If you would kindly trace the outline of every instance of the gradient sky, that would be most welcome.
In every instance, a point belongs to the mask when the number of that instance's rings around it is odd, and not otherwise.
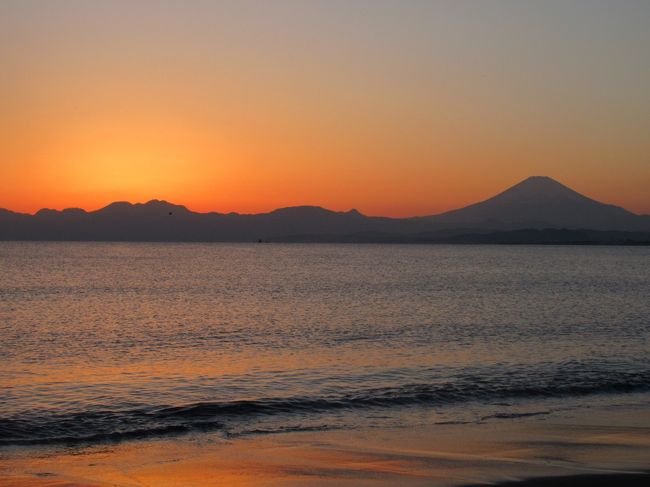
[[[30,213],[42,207],[95,209],[116,200],[143,201],[158,197],[199,210],[254,212],[298,204],[316,204],[341,211],[354,207],[367,214],[402,215],[431,214],[484,199],[530,175],[548,175],[592,197],[650,214],[650,1],[489,1],[328,0],[324,1],[182,1],[0,0],[0,206]]]

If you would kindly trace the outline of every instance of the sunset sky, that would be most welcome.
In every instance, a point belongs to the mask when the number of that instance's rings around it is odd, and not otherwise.
[[[299,204],[316,204],[340,211],[355,208],[367,214],[403,216],[435,213],[484,199],[531,175],[548,175],[589,196],[642,213],[650,213],[650,1],[457,1],[306,0],[298,1],[179,1],[0,0],[0,207],[32,213],[42,207],[95,209],[117,200],[140,202],[158,197],[198,210],[257,212]]]

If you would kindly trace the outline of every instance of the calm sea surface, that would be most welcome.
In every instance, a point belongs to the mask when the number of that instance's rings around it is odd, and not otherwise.
[[[596,403],[646,405],[650,396],[650,249],[621,247],[201,244],[95,243],[0,243],[0,445],[81,444],[207,431],[233,436],[308,429],[347,428],[503,420],[531,414],[545,415],[561,409],[577,410]]]

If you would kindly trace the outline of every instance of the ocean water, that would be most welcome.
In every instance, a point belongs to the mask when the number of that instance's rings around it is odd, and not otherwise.
[[[0,243],[0,445],[81,445],[183,434],[220,434],[226,437],[289,431],[511,420],[526,415],[547,415],[562,410],[579,411],[594,404],[623,404],[644,408],[650,400],[650,248],[622,247],[205,244],[95,243]]]

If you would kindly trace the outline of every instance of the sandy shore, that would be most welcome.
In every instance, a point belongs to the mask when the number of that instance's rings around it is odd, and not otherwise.
[[[13,487],[180,486],[408,486],[447,486],[499,484],[512,487],[569,486],[640,485],[650,462],[650,415],[620,411],[582,411],[579,415],[500,420],[479,424],[432,425],[409,429],[387,429],[290,433],[233,439],[225,439],[216,434],[210,434],[80,448],[34,449],[6,449],[0,453],[0,485]]]
[[[498,482],[497,487],[606,487],[610,486],[623,487],[635,487],[648,484],[647,483],[650,478],[648,473],[630,473],[626,474],[595,474],[560,476],[553,476],[523,480]],[[475,486],[466,486],[469,487],[478,487],[486,484],[478,484]]]

